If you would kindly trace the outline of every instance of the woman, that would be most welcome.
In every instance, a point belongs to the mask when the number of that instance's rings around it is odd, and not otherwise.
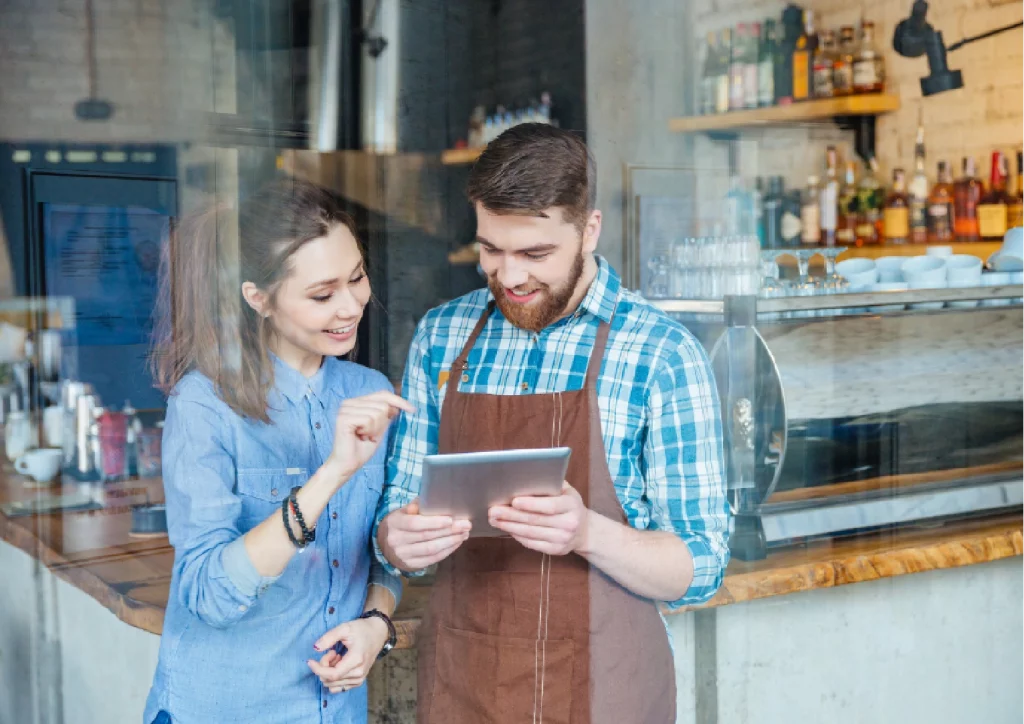
[[[384,481],[384,440],[395,412],[410,409],[381,374],[338,358],[354,350],[357,327],[372,293],[352,222],[328,193],[312,185],[291,180],[263,190],[240,209],[236,234],[230,233],[229,214],[219,209],[185,223],[176,235],[165,263],[161,316],[165,322],[155,360],[158,381],[170,395],[164,432],[163,463],[170,540],[175,549],[175,561],[156,674],[143,722],[366,722],[367,706],[364,681],[371,665],[394,637],[390,619],[400,593],[400,581],[386,574],[373,560],[369,539],[372,521]]]

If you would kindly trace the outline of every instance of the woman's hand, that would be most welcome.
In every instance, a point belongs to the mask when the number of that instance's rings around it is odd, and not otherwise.
[[[364,619],[358,619],[339,625],[320,638],[313,646],[318,651],[326,651],[319,661],[307,660],[308,665],[324,686],[333,694],[344,692],[362,685],[389,636],[387,625],[380,618],[372,617]],[[333,648],[339,641],[345,648],[345,655],[339,655]]]
[[[353,475],[369,460],[385,437],[391,420],[401,411],[415,413],[415,408],[404,399],[390,392],[381,391],[364,396],[347,400],[342,403],[337,416],[333,449],[330,458],[335,467],[341,470],[346,480]]]

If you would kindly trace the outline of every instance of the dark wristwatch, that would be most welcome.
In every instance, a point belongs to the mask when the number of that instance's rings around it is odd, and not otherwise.
[[[394,649],[397,642],[397,633],[393,623],[389,616],[377,609],[372,609],[363,613],[359,618],[364,619],[375,617],[384,621],[388,629],[389,634],[388,639],[377,656],[378,660],[384,658]]]

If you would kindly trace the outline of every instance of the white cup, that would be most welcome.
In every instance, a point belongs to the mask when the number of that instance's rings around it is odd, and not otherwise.
[[[896,292],[908,290],[908,284],[903,282],[882,282],[871,285],[870,292]],[[902,310],[906,308],[906,304],[900,304],[896,305],[879,305],[868,307],[868,311],[873,312],[879,312],[896,309]]]
[[[15,469],[23,475],[27,475],[37,482],[46,483],[52,481],[59,471],[63,457],[63,450],[51,448],[42,448],[26,452],[15,461]]]
[[[940,258],[924,256],[915,256],[905,260],[902,269],[904,279],[912,289],[942,288],[946,287],[947,273],[945,260]]]
[[[851,258],[837,263],[835,269],[838,274],[848,280],[850,288],[866,286],[877,282],[879,273],[874,260],[863,258]]]
[[[981,286],[1004,286],[1012,283],[1013,274],[1009,272],[997,272],[983,273],[981,280]],[[985,307],[1002,306],[1008,306],[1013,303],[1011,299],[989,299],[981,301],[981,306]]]
[[[974,255],[959,254],[950,256],[945,259],[947,278],[950,286],[962,287],[972,285],[980,286],[982,273],[982,260]]]
[[[926,251],[926,255],[932,257],[946,258],[953,255],[953,248],[950,246],[943,246],[929,246]]]
[[[1000,249],[1000,254],[1007,254],[1019,258],[1024,258],[1024,227],[1013,227],[1005,232],[1003,243]]]
[[[898,256],[879,257],[875,262],[878,272],[878,283],[897,283],[903,281],[902,267],[907,258]]]

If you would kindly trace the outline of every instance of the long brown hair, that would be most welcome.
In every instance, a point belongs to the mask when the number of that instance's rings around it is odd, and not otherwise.
[[[310,182],[288,178],[266,186],[241,204],[236,215],[228,206],[219,205],[182,220],[164,249],[152,365],[158,388],[169,395],[184,376],[195,369],[212,381],[218,396],[242,417],[268,422],[268,394],[275,381],[268,345],[272,331],[271,324],[244,301],[240,286],[249,281],[267,294],[272,308],[280,285],[289,272],[291,256],[311,240],[327,235],[338,223],[347,227],[357,239],[355,224],[332,193]]]

